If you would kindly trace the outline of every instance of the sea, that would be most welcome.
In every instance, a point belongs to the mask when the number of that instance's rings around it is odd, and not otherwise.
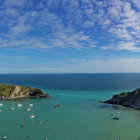
[[[123,92],[132,91],[135,89],[140,87],[140,73],[107,73],[105,74],[0,74],[0,83],[8,84],[12,84],[25,86],[29,86],[42,89],[45,92],[50,94],[54,98],[50,99],[25,99],[14,101],[0,101],[4,105],[0,107],[0,138],[6,135],[8,140],[24,140],[28,139],[37,140],[140,140],[140,111],[132,109],[117,105],[112,105],[99,102],[110,99],[114,95]],[[118,120],[112,120],[112,115],[121,118]],[[55,109],[54,106],[60,104],[61,106]],[[26,109],[30,108],[32,110],[27,113]],[[31,119],[29,115],[33,115],[36,117]],[[18,107],[17,104],[22,104],[22,107]],[[29,104],[33,104],[33,107],[29,107]],[[9,109],[12,107],[16,109],[13,110]]]

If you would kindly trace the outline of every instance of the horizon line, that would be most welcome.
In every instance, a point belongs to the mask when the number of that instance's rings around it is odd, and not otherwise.
[[[102,72],[96,73],[98,72],[86,73],[88,72],[82,73],[78,73],[74,72],[76,73],[0,73],[0,75],[9,74],[18,74],[16,75],[21,74],[140,74],[140,72],[104,72],[100,73]]]

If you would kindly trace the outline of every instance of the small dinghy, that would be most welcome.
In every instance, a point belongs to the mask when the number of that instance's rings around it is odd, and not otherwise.
[[[25,127],[25,125],[21,125],[20,127]]]
[[[28,112],[32,109],[29,108],[25,110],[27,111],[25,112]]]
[[[28,117],[31,118],[31,119],[36,117],[33,115],[32,115]]]
[[[113,117],[114,120],[119,120],[121,118],[117,117]]]
[[[27,135],[27,139],[31,139],[31,136],[29,135]]]
[[[60,107],[60,104],[56,105],[53,107],[56,108]]]
[[[9,137],[7,136],[3,136],[2,139],[7,139]]]
[[[22,104],[18,104],[18,107],[22,107]]]
[[[0,106],[3,106],[2,102],[1,104],[0,102]]]
[[[13,110],[16,108],[12,107],[9,109]]]
[[[33,107],[33,104],[29,104],[30,107]]]
[[[49,140],[47,136],[45,139],[45,140]]]

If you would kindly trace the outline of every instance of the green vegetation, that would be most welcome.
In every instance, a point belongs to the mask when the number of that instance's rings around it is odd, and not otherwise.
[[[20,85],[21,91],[22,92],[25,90],[29,89],[31,87],[27,87],[21,86]]]
[[[0,84],[0,95],[7,97],[9,97],[13,92],[15,88],[15,85],[12,85]]]
[[[114,96],[121,98],[127,97],[126,96],[130,93],[128,92],[124,93],[126,92],[122,93]]]
[[[105,101],[105,103],[114,104],[116,104],[126,106],[132,108],[139,109],[140,111],[140,88],[137,89],[131,92],[126,92],[115,95],[109,100]]]
[[[29,97],[32,98],[51,98],[51,96],[48,96],[50,95],[44,93],[41,89],[37,88],[27,87],[22,86],[14,85],[0,84],[0,99],[9,99],[22,98],[26,98],[24,97],[29,98]]]

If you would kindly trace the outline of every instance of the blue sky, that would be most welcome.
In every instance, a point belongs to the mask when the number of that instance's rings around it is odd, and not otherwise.
[[[140,0],[1,0],[0,3],[0,73],[92,73],[121,72],[140,72]]]

